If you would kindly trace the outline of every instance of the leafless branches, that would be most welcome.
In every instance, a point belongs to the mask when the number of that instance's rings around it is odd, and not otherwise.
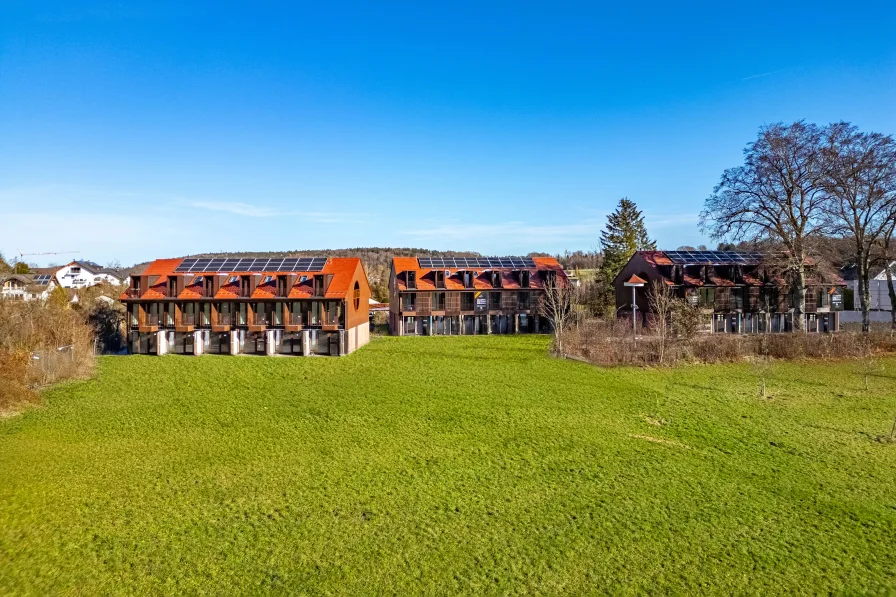
[[[554,333],[555,347],[560,356],[564,356],[563,338],[566,331],[574,321],[577,316],[578,294],[577,289],[564,279],[557,277],[551,277],[546,281],[543,292],[538,304],[538,311],[541,316],[547,318],[551,323]]]

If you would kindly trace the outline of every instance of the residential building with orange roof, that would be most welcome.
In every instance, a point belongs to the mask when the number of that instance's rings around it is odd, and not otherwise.
[[[389,285],[390,295],[389,331],[393,335],[469,335],[550,332],[550,322],[539,314],[538,305],[547,285],[569,283],[562,267],[555,258],[503,257],[395,257],[392,262]]]
[[[153,262],[139,275],[133,276],[121,299],[127,309],[129,351],[139,354],[176,354],[347,355],[369,342],[369,308],[370,288],[360,258],[302,258],[266,259],[240,258],[213,258],[160,259]]]
[[[625,285],[635,275],[647,284],[635,292],[635,303],[639,321],[645,324],[650,313],[649,293],[652,284],[659,282],[670,287],[676,297],[685,299],[701,312],[706,322],[705,331],[712,333],[750,333],[791,331],[793,326],[792,315],[798,302],[797,289],[788,283],[777,258],[755,252],[729,251],[637,251],[614,279],[617,316],[629,318],[632,314],[632,290]],[[811,332],[831,332],[839,330],[845,282],[834,274],[827,275],[813,262],[808,262],[805,295],[804,329]]]

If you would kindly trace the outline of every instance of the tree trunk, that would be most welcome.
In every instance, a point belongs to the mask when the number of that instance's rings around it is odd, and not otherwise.
[[[806,284],[805,267],[802,262],[798,266],[796,271],[797,295],[797,304],[793,314],[792,329],[794,332],[799,331],[805,331],[805,320],[804,315],[806,307]]]
[[[862,332],[870,332],[870,325],[871,319],[870,311],[871,307],[870,302],[870,290],[869,273],[867,261],[867,257],[864,253],[859,256],[858,269],[858,276],[860,300],[862,315]]]
[[[886,270],[886,275],[888,287],[888,291],[891,307],[891,329],[896,330],[896,287],[894,287],[894,280],[892,271],[888,263],[885,264]]]

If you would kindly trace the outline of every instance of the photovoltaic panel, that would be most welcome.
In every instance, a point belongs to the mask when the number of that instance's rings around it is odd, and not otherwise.
[[[417,259],[420,267],[426,269],[529,269],[537,267],[531,258],[523,257],[422,257]]]
[[[762,259],[762,254],[757,252],[723,251],[664,251],[665,255],[675,264],[685,265],[694,264],[724,265],[730,264],[753,265],[759,263]]]
[[[306,258],[246,258],[184,259],[180,265],[175,269],[175,273],[236,272],[302,272],[321,271],[326,264],[327,259],[320,257]]]
[[[39,274],[34,277],[34,283],[38,285],[48,285],[48,284],[52,277],[52,275],[48,274]]]

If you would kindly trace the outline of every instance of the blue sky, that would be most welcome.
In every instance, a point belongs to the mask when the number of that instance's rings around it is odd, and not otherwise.
[[[42,264],[77,257],[128,263],[203,251],[339,248],[354,246],[414,246],[505,254],[594,248],[607,214],[624,195],[644,210],[650,234],[665,248],[702,243],[696,216],[724,168],[740,163],[742,149],[762,124],[803,118],[820,123],[845,119],[864,129],[896,134],[896,3],[755,2],[745,3],[620,3],[616,5],[502,2],[398,3],[110,3],[69,1],[60,3],[4,2],[0,8],[0,222],[0,249],[6,254],[77,250],[80,254],[28,259]]]

